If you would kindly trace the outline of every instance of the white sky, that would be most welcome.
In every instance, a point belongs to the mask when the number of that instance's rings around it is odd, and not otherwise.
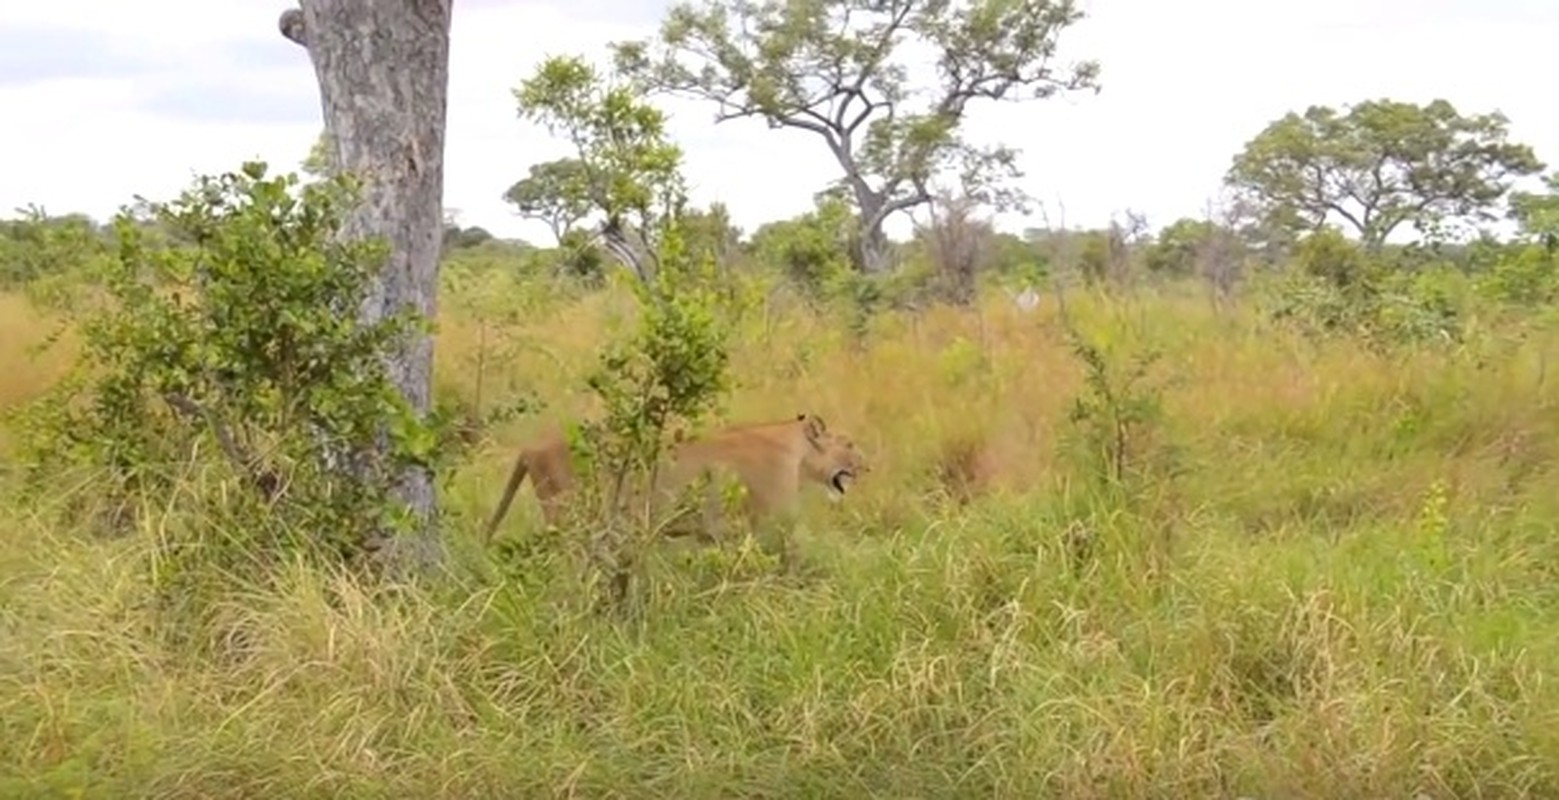
[[[1022,147],[1025,188],[1071,226],[1099,226],[1127,208],[1146,213],[1153,228],[1202,212],[1237,149],[1269,121],[1312,103],[1339,105],[1377,96],[1422,103],[1443,96],[1465,113],[1501,110],[1511,118],[1513,139],[1534,145],[1540,158],[1559,164],[1559,107],[1548,84],[1559,63],[1559,0],[1081,0],[1090,17],[1063,35],[1063,59],[1099,58],[1104,92],[976,111],[967,126],[972,138]],[[252,157],[294,170],[321,126],[313,74],[303,50],[280,38],[275,21],[287,0],[0,0],[0,106],[9,111],[0,131],[0,216],[33,202],[56,214],[80,210],[102,220],[137,194],[160,199],[175,195],[195,174],[225,171]],[[517,219],[499,197],[532,163],[565,155],[559,144],[517,118],[510,90],[548,53],[600,56],[607,41],[651,35],[666,0],[455,0],[445,201],[462,223],[545,243],[544,227]],[[769,130],[756,121],[713,125],[709,106],[668,104],[697,202],[724,201],[745,229],[807,210],[813,193],[835,176],[829,156],[811,133]],[[1000,220],[1010,231],[1042,224],[1038,214]]]

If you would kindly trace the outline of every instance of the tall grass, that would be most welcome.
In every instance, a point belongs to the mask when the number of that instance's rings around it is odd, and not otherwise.
[[[747,325],[733,359],[739,383],[727,413],[733,422],[812,411],[856,437],[876,468],[841,507],[813,502],[801,542],[813,569],[806,583],[779,582],[737,560],[667,549],[633,622],[583,612],[574,567],[481,549],[474,524],[491,510],[516,442],[542,425],[588,408],[578,388],[615,306],[609,295],[527,306],[521,323],[446,311],[438,340],[440,392],[471,400],[480,377],[485,404],[536,391],[549,409],[495,430],[443,497],[451,512],[452,574],[429,587],[388,590],[300,564],[274,575],[226,574],[206,621],[170,636],[149,602],[144,554],[159,535],[200,522],[198,507],[145,515],[135,536],[95,540],[15,510],[0,530],[0,796],[883,797],[1559,797],[1559,539],[1558,402],[1545,370],[1559,332],[1381,352],[1342,340],[1308,341],[1242,311],[1215,312],[1205,301],[1167,293],[1128,299],[1069,296],[1067,318],[1115,364],[1147,346],[1163,352],[1140,390],[1161,397],[1162,413],[1131,441],[1138,467],[1125,487],[1100,482],[1070,409],[1087,384],[1054,302],[1023,315],[998,297],[976,310],[881,316],[861,349],[837,320],[792,305]],[[14,297],[0,297],[0,404],[21,403],[57,376],[62,356],[23,356],[53,323]],[[532,537],[539,515],[527,491],[500,535],[511,542]]]

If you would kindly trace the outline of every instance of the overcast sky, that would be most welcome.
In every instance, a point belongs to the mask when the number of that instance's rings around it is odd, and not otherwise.
[[[1073,226],[1097,226],[1127,208],[1143,212],[1155,229],[1184,215],[1199,215],[1238,148],[1268,122],[1290,110],[1383,97],[1418,102],[1445,97],[1465,113],[1501,110],[1511,118],[1513,137],[1534,146],[1542,159],[1559,165],[1559,109],[1549,84],[1559,61],[1559,2],[1549,0],[1082,0],[1090,16],[1063,35],[1063,59],[1099,58],[1104,92],[976,111],[967,127],[974,138],[1022,147],[1025,188]],[[138,193],[158,200],[172,197],[197,174],[225,171],[252,157],[294,170],[321,127],[317,91],[306,54],[275,31],[283,0],[7,0],[0,31],[0,107],[8,111],[0,133],[0,216],[33,202],[53,213],[81,211],[103,220]],[[540,130],[518,121],[510,90],[547,54],[602,55],[606,41],[650,35],[667,0],[455,0],[445,201],[464,224],[484,226],[498,235],[546,240],[542,227],[516,219],[499,197],[533,163],[566,154]],[[769,130],[753,121],[712,124],[709,107],[668,103],[697,203],[722,200],[745,228],[805,211],[814,192],[835,176],[827,153],[810,133]],[[1040,224],[1037,216],[1001,220],[1007,230]]]

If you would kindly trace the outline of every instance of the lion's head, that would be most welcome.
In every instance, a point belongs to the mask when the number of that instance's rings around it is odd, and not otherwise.
[[[806,478],[824,485],[831,501],[839,501],[845,494],[853,481],[871,470],[862,453],[848,436],[829,431],[823,420],[817,415],[802,413],[796,416],[808,444],[802,460],[802,469]]]

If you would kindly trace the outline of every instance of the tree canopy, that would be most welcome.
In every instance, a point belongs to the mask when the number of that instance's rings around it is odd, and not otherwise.
[[[959,133],[969,102],[1047,98],[1060,91],[1097,88],[1098,64],[1090,61],[1059,68],[1054,62],[1060,33],[1084,17],[1070,0],[698,0],[674,5],[654,41],[615,43],[616,66],[649,89],[712,102],[718,107],[717,121],[759,117],[771,127],[804,130],[821,138],[839,167],[856,209],[860,231],[855,261],[868,272],[889,267],[883,224],[891,215],[931,202],[935,177],[952,172],[970,197],[1001,207],[1020,204],[1023,198],[1006,182],[1020,175],[1014,148],[975,145]],[[925,62],[924,48],[930,48],[936,85],[920,88],[911,77],[911,65]]]
[[[1342,112],[1327,106],[1311,106],[1302,114],[1292,112],[1268,125],[1237,154],[1225,182],[1249,195],[1268,223],[1291,234],[1315,229],[1330,221],[1340,221],[1353,229],[1367,248],[1376,249],[1404,223],[1427,235],[1444,222],[1487,220],[1516,177],[1534,174],[1543,168],[1530,147],[1508,141],[1507,120],[1500,112],[1463,116],[1447,101],[1437,99],[1425,105],[1382,99],[1361,102]]]
[[[505,192],[504,199],[513,205],[521,216],[543,222],[559,243],[580,222],[590,215],[593,206],[588,176],[590,168],[578,158],[563,158],[532,165],[526,177],[518,181]]]
[[[554,163],[531,168],[534,179],[540,169],[550,184],[533,183],[528,188],[551,191],[534,196],[543,202],[572,208],[583,207],[605,215],[600,231],[604,245],[643,279],[649,279],[655,249],[642,239],[668,213],[678,212],[685,199],[684,182],[680,174],[681,151],[665,134],[665,113],[643,102],[632,86],[612,81],[578,56],[550,56],[513,92],[522,118],[542,125],[551,133],[566,137],[576,152],[572,167]]]

